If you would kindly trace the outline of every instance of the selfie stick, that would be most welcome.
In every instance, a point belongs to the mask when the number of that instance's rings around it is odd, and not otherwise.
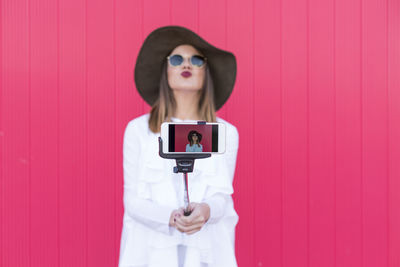
[[[194,162],[195,159],[199,159],[211,157],[211,153],[185,153],[163,154],[163,142],[161,137],[159,137],[159,153],[160,157],[168,159],[176,159],[176,165],[173,169],[174,174],[179,172],[183,173],[183,177],[185,186],[185,191],[184,202],[185,206],[184,215],[189,216],[191,212],[189,209],[189,205],[188,182],[188,177],[187,172],[193,172]]]

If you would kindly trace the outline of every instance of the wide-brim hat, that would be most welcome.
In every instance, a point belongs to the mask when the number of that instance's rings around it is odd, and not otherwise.
[[[161,73],[162,69],[162,63],[175,47],[184,44],[190,44],[200,51],[207,59],[214,86],[214,100],[216,110],[220,109],[227,100],[231,94],[235,83],[237,66],[236,65],[236,59],[233,53],[218,48],[210,44],[194,32],[184,27],[178,26],[165,26],[156,29],[149,34],[143,43],[137,58],[134,74],[134,78],[137,90],[142,97],[148,104],[152,106],[158,98]]]

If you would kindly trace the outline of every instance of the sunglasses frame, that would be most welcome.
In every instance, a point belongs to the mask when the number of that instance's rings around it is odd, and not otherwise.
[[[189,61],[192,66],[199,68],[201,68],[205,66],[207,61],[207,58],[203,56],[199,55],[196,54],[191,56]],[[195,55],[196,56],[203,58],[204,62],[205,63],[200,66],[194,65],[192,63],[192,59]],[[181,64],[177,65],[172,65],[170,61],[170,57],[177,55],[183,57],[181,58],[185,59],[182,55],[178,54],[174,54],[166,57],[168,61],[171,66],[176,67],[181,66],[183,64],[184,60],[183,60]]]

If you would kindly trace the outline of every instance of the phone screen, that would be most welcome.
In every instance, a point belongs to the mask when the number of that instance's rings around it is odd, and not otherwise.
[[[218,152],[218,125],[214,125],[200,124],[196,125],[180,124],[169,124],[169,137],[168,152],[187,152],[191,153],[196,152],[204,152],[209,153],[214,152]]]

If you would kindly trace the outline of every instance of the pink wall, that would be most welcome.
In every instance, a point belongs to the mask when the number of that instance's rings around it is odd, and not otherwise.
[[[217,46],[236,53],[238,61],[237,82],[231,99],[218,114],[238,127],[240,139],[234,198],[240,220],[237,229],[237,258],[240,266],[331,267],[337,266],[366,267],[400,267],[400,2],[396,0],[252,0],[199,0],[195,1],[129,0],[1,0],[1,29],[0,154],[0,267],[36,266],[96,267],[117,266],[123,212],[122,141],[124,128],[131,119],[150,110],[136,92],[133,82],[133,66],[142,41],[156,27],[171,24],[183,25],[194,30]]]

